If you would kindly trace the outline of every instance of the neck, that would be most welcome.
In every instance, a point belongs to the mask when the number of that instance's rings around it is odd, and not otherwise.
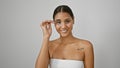
[[[62,37],[60,37],[60,42],[63,43],[67,43],[71,42],[74,38],[74,36],[72,34],[71,32],[71,34],[65,37],[60,36]]]

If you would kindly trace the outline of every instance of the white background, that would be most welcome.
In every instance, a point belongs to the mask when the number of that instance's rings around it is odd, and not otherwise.
[[[120,68],[120,29],[120,0],[0,0],[0,68],[34,68],[35,62],[37,57],[40,50],[42,39],[42,32],[39,26],[40,22],[47,19],[52,19],[53,12],[54,10],[58,5],[65,4],[69,5],[73,11],[73,12],[75,16],[75,22],[74,26],[73,33],[76,37],[88,40],[92,42],[94,47],[95,57],[95,68]],[[58,33],[55,31],[54,24],[53,26],[53,33],[51,39],[54,39],[58,37]]]

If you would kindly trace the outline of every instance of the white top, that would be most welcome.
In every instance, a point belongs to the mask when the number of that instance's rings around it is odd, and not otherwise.
[[[51,59],[50,62],[50,68],[84,68],[84,66],[83,61],[75,60],[70,60],[56,59]]]

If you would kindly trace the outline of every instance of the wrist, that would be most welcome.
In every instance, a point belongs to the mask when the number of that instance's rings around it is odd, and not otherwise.
[[[49,38],[47,37],[43,37],[43,43],[44,45],[48,45],[49,41]]]
[[[49,40],[49,37],[45,36],[42,38],[45,40]]]

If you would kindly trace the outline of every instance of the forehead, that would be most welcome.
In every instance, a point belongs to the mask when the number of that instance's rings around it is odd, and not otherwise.
[[[63,19],[72,18],[68,13],[64,12],[60,12],[55,15],[55,20],[58,19]]]

